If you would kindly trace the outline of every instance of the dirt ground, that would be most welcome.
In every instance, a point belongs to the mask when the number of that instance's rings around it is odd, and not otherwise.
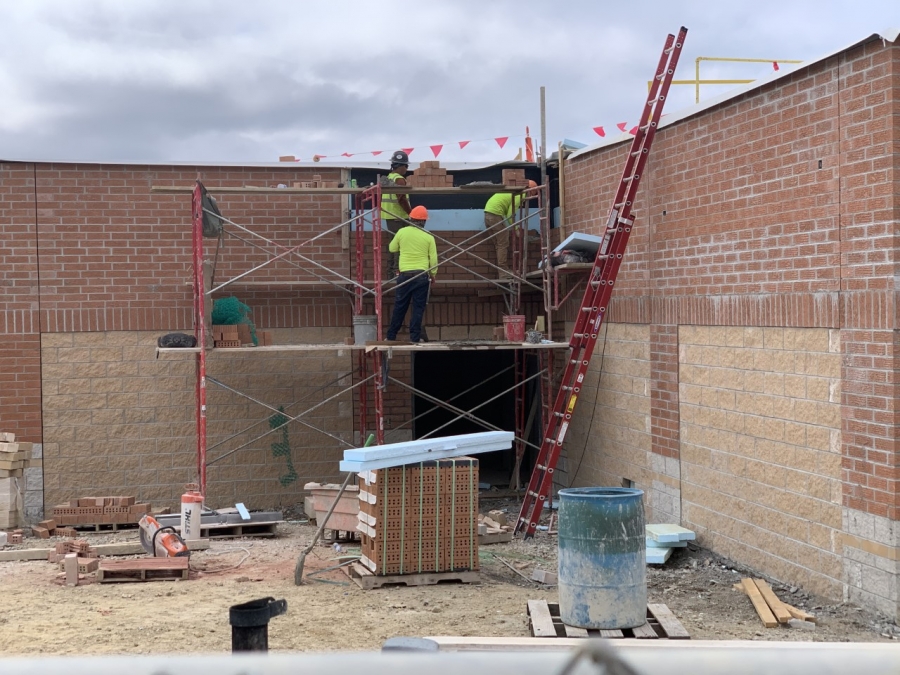
[[[269,628],[270,651],[375,650],[389,637],[441,635],[484,636],[528,636],[526,605],[528,599],[556,600],[556,587],[542,587],[514,573],[501,559],[529,578],[535,568],[556,571],[556,538],[541,531],[535,539],[481,547],[481,583],[361,590],[339,570],[327,572],[298,588],[292,583],[296,557],[316,531],[310,525],[291,521],[279,526],[279,537],[268,539],[215,540],[209,550],[195,553],[191,558],[192,573],[189,581],[107,584],[91,583],[73,588],[63,586],[57,567],[45,561],[0,563],[0,651],[1,655],[224,652],[230,650],[229,606],[268,596],[287,599],[288,613],[272,619]],[[774,590],[786,601],[820,617],[816,631],[763,627],[748,599],[731,585],[751,572],[696,546],[676,551],[665,566],[648,566],[649,601],[667,604],[695,639],[870,641],[900,639],[900,628],[853,605],[829,603],[775,583]],[[306,559],[306,573],[335,565],[338,556],[352,551],[352,544],[345,544],[343,553],[321,545]],[[110,534],[85,535],[93,543],[136,540],[136,530]],[[29,539],[24,547],[35,547],[38,540]]]

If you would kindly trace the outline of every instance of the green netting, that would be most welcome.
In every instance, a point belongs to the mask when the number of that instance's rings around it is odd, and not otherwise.
[[[258,340],[255,329],[255,326],[250,317],[250,307],[240,301],[235,296],[215,300],[214,303],[211,318],[212,325],[230,325],[245,324],[249,326],[250,331],[253,344],[258,346]]]

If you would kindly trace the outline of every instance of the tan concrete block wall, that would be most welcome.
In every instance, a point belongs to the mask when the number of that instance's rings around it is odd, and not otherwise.
[[[127,493],[160,506],[175,506],[186,482],[196,481],[195,360],[192,356],[169,355],[156,358],[157,332],[50,333],[42,335],[44,438],[44,501],[48,507],[77,496]],[[251,508],[266,508],[298,503],[305,481],[336,478],[343,446],[338,440],[297,422],[286,425],[290,456],[276,455],[272,445],[284,441],[283,428],[253,441],[271,430],[268,420],[274,412],[210,382],[208,386],[208,461],[212,460],[250,441],[254,442],[208,468],[208,503],[217,507],[241,501]],[[349,350],[245,354],[212,353],[207,362],[208,376],[275,408],[283,405],[290,416],[298,414],[348,385],[352,367]],[[303,418],[306,423],[352,443],[353,420],[351,394],[345,393]],[[339,343],[350,333],[346,328],[274,329],[274,343]],[[341,382],[317,391],[343,373],[348,374]]]
[[[650,448],[650,408],[649,387],[650,365],[649,330],[648,325],[607,323],[600,334],[565,443],[566,462],[560,462],[559,480],[563,485],[621,487],[623,479],[632,480],[637,488],[647,491],[645,498],[648,519],[653,517],[653,500],[649,490],[655,477],[651,469]]]
[[[807,589],[833,597],[842,596],[840,392],[841,357],[838,331],[826,329],[801,329],[681,326],[679,330],[679,381],[683,525],[697,531],[700,542],[718,552],[755,567],[783,581],[801,584]]]

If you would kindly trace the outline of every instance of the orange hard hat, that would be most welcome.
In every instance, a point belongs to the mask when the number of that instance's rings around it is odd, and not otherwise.
[[[537,187],[538,186],[536,182],[533,180],[529,180],[528,183],[528,188],[532,189]]]
[[[415,206],[411,211],[409,215],[410,219],[416,220],[420,220],[424,221],[428,219],[428,213],[427,209],[423,206]]]

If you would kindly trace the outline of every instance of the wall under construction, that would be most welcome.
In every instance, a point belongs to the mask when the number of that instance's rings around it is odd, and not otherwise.
[[[896,236],[900,214],[900,46],[875,38],[675,122],[659,130],[635,210],[637,219],[610,309],[609,344],[603,361],[599,343],[592,369],[604,363],[596,405],[577,408],[577,425],[593,429],[577,483],[617,484],[626,477],[647,491],[653,518],[680,521],[698,531],[701,543],[775,576],[833,597],[844,596],[895,617],[900,613],[900,467],[897,378],[900,356],[895,278],[900,257]],[[629,146],[616,142],[572,157],[566,171],[566,229],[599,233]],[[627,370],[616,361],[629,352],[629,334],[647,340]],[[568,471],[579,464],[583,439],[568,442]]]

